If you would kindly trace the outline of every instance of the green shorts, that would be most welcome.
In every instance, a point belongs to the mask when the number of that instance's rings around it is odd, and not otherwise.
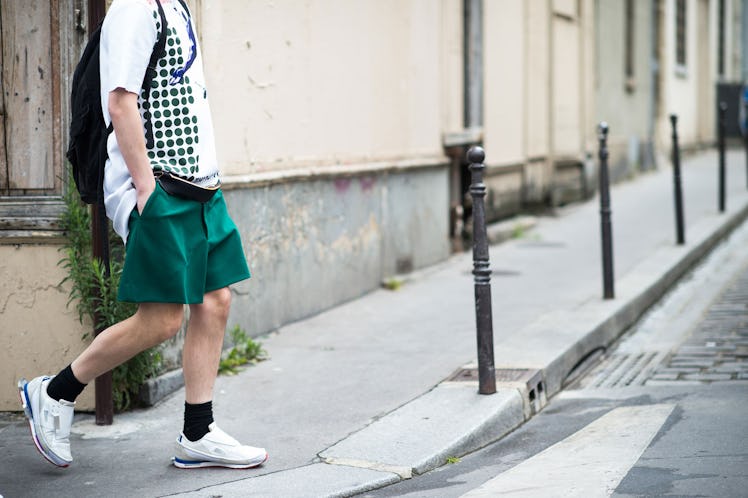
[[[146,302],[191,304],[202,303],[205,294],[250,277],[238,230],[228,213],[222,192],[218,192],[205,204],[169,195],[158,184],[139,215],[137,208],[133,209],[129,221],[130,232],[127,240],[125,262],[119,288],[118,300],[139,303]]]

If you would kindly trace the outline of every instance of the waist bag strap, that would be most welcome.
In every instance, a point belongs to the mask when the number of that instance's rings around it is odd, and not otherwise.
[[[185,199],[205,203],[209,201],[220,189],[220,183],[213,187],[202,187],[173,175],[171,173],[158,171],[154,173],[156,180],[165,192],[171,195]]]

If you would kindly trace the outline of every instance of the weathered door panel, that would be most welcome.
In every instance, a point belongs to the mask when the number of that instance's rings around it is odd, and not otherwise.
[[[0,190],[6,191],[50,190],[55,188],[55,124],[58,119],[55,110],[55,100],[59,98],[59,91],[56,87],[55,64],[57,49],[57,0],[1,0],[0,5],[0,34],[2,38],[2,62],[3,146],[1,160]]]

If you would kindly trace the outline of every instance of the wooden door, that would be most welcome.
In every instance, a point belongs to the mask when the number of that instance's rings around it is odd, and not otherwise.
[[[58,0],[0,0],[0,134],[0,196],[39,195],[50,195],[61,192],[61,179],[59,53],[59,37]]]

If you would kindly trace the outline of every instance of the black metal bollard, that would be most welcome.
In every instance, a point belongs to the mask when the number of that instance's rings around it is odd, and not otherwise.
[[[493,341],[492,308],[491,298],[489,253],[486,226],[484,198],[486,194],[486,187],[483,181],[483,177],[485,153],[483,148],[475,146],[468,151],[467,156],[472,177],[471,181],[470,190],[473,200],[472,214],[473,218],[473,254],[477,339],[479,390],[479,394],[492,394],[496,392],[496,386]]]
[[[725,211],[726,196],[725,189],[726,174],[725,163],[725,145],[726,123],[726,116],[727,104],[724,102],[719,102],[719,128],[718,132],[719,162],[719,171],[718,175],[719,189],[719,212],[721,213]]]
[[[671,113],[670,118],[672,129],[672,154],[675,208],[677,244],[682,246],[685,242],[685,235],[681,178],[680,157],[677,129],[677,115]]]
[[[609,184],[608,158],[607,139],[609,128],[606,122],[601,122],[598,126],[599,150],[600,167],[599,176],[602,249],[603,281],[603,293],[604,299],[614,299],[614,282],[613,259],[611,214]]]

